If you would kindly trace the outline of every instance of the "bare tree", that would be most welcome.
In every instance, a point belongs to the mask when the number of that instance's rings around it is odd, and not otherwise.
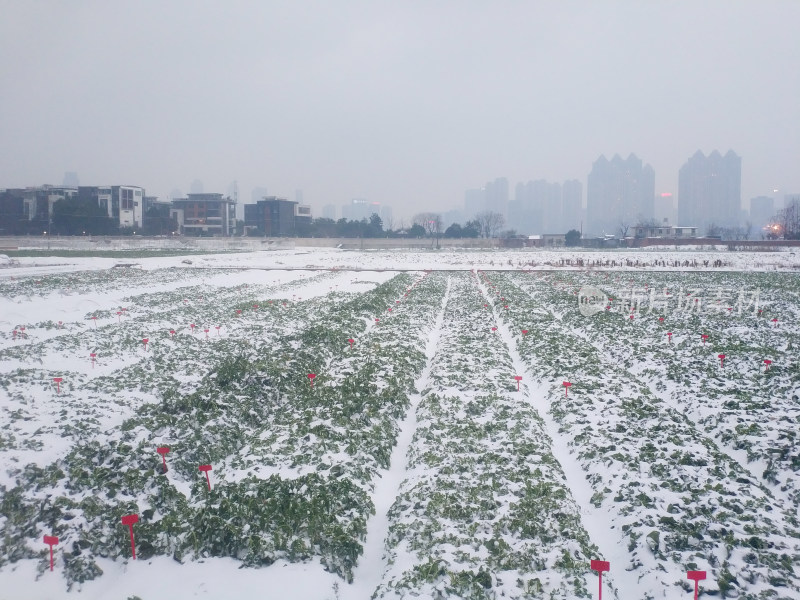
[[[780,210],[774,220],[778,227],[776,231],[778,235],[782,235],[784,239],[796,239],[800,238],[800,203],[796,200],[792,200],[787,206]]]
[[[621,219],[619,223],[619,227],[620,237],[624,239],[627,237],[630,226],[630,224],[626,219]]]
[[[435,241],[437,245],[443,231],[443,222],[440,214],[429,212],[419,213],[413,217],[414,224],[421,226],[425,231],[427,236],[432,239],[432,247]]]
[[[484,211],[475,215],[475,220],[479,223],[482,236],[486,238],[491,238],[496,237],[501,228],[505,225],[505,219],[502,214],[492,211]]]

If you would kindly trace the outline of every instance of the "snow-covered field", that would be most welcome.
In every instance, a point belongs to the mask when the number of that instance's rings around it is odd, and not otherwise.
[[[791,252],[739,253],[661,249],[637,251],[394,251],[293,250],[130,259],[44,257],[9,259],[0,271],[0,598],[225,598],[259,596],[312,599],[425,598],[592,598],[598,593],[592,558],[611,561],[602,586],[607,599],[692,597],[687,570],[706,570],[705,593],[742,598],[800,598],[800,367],[800,255]],[[594,289],[603,293],[595,315],[580,309],[578,300]],[[121,516],[135,514],[136,561]],[[44,535],[58,535],[52,574]],[[164,474],[157,447],[169,447]],[[208,464],[210,488],[198,467]]]

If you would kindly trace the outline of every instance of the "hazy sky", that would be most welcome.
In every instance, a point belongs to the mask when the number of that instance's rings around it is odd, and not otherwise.
[[[127,183],[145,186],[148,193],[166,198],[174,187],[187,192],[193,179],[201,179],[206,191],[226,192],[234,179],[245,201],[255,185],[292,198],[297,188],[316,209],[362,197],[394,206],[395,216],[462,206],[464,191],[501,175],[516,181],[577,178],[584,181],[597,156],[635,153],[655,168],[657,192],[677,192],[677,170],[695,150],[732,149],[742,157],[742,200],[774,190],[800,192],[800,1],[587,1],[579,2],[297,1],[52,1],[0,0],[0,188],[63,182],[64,171],[76,171],[83,185]]]

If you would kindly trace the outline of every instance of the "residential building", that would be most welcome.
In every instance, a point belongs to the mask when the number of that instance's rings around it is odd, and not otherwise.
[[[499,213],[508,221],[509,186],[507,178],[503,177],[499,177],[492,181],[486,183],[485,189],[485,195],[484,202],[486,210]]]
[[[29,221],[35,221],[47,225],[52,217],[54,203],[60,200],[75,197],[78,193],[78,189],[69,187],[57,187],[49,185],[25,188],[23,193],[24,203],[24,211]]]
[[[24,197],[24,189],[0,189],[0,235],[11,235],[28,233],[30,223],[26,217]]]
[[[689,226],[673,226],[663,221],[663,224],[649,225],[637,225],[632,228],[633,237],[638,238],[652,238],[675,239],[693,238],[697,236],[697,227]]]
[[[337,220],[337,209],[335,205],[331,204],[328,204],[322,207],[322,217],[328,219]]]
[[[587,196],[587,231],[596,234],[615,234],[640,222],[654,218],[655,178],[654,169],[648,164],[643,164],[641,159],[632,154],[624,160],[617,154],[609,161],[605,156],[601,156],[595,161],[588,177]]]
[[[301,205],[297,202],[274,196],[270,196],[258,201],[255,205],[251,204],[245,206],[245,230],[251,234],[256,233],[263,236],[274,237],[294,236],[297,232],[297,219],[307,219],[309,225],[311,220],[311,209],[306,205]]]
[[[145,189],[138,186],[119,185],[115,186],[78,186],[78,197],[96,202],[114,222],[119,227],[133,230],[140,229],[144,226],[145,203]]]
[[[383,229],[385,230],[394,228],[393,215],[392,207],[387,205],[381,205],[379,208],[379,217],[381,218]]]
[[[741,158],[730,149],[724,157],[715,149],[707,158],[699,149],[679,170],[678,223],[684,225],[692,224],[700,228],[704,234],[712,224],[719,227],[738,227],[741,208]]]
[[[549,231],[567,231],[571,229],[580,229],[582,220],[582,183],[577,180],[568,180],[561,184],[544,180],[537,180],[524,183],[518,183],[515,189],[515,198],[509,205],[509,227],[524,235]]]
[[[353,221],[369,220],[370,216],[374,213],[380,213],[380,202],[369,202],[368,200],[361,198],[356,198],[351,200],[351,203],[342,206],[342,218]]]
[[[464,212],[468,220],[474,219],[477,214],[486,210],[485,190],[482,188],[466,190],[464,198]]]
[[[170,215],[177,223],[180,233],[190,236],[214,236],[229,237],[235,233],[236,223],[235,211],[236,203],[232,199],[224,197],[219,193],[189,193],[186,198],[173,199]]]
[[[580,231],[582,226],[583,210],[582,185],[581,181],[575,179],[565,181],[562,187],[561,229],[567,231],[574,229]]]

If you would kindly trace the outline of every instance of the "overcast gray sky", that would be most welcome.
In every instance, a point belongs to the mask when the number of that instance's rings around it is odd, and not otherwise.
[[[65,171],[77,171],[82,185],[134,183],[165,199],[174,187],[187,193],[191,180],[201,179],[206,191],[226,192],[233,179],[239,182],[240,197],[249,201],[254,185],[291,198],[298,188],[315,208],[360,197],[392,205],[397,216],[462,206],[464,190],[499,176],[508,177],[512,190],[518,180],[579,178],[583,183],[597,156],[634,153],[655,167],[657,192],[677,192],[677,170],[697,150],[732,149],[742,157],[742,200],[774,190],[800,192],[800,1],[633,1],[535,2],[223,1],[0,1],[0,188],[61,182]]]

